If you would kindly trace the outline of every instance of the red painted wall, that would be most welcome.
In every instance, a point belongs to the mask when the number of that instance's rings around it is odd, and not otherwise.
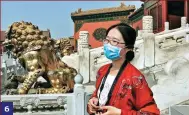
[[[164,25],[165,22],[168,21],[168,6],[166,5],[168,5],[166,0],[160,0],[159,3],[160,4],[162,5],[162,25],[163,23],[162,28],[165,28]]]
[[[117,21],[113,21],[99,22],[92,22],[83,24],[83,25],[79,30],[78,32],[75,33],[74,38],[77,39],[79,38],[79,31],[87,31],[89,32],[89,44],[90,44],[92,48],[96,48],[102,46],[102,42],[97,41],[93,36],[93,33],[96,29],[101,28],[106,28],[106,29],[110,27],[112,25],[116,24],[120,22],[118,19]]]

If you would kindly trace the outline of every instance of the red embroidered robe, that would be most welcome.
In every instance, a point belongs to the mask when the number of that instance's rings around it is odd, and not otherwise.
[[[139,70],[135,68],[132,64],[128,63],[126,67],[123,71],[120,77],[117,82],[113,91],[112,96],[109,102],[109,106],[113,106],[117,108],[121,109],[121,115],[160,115],[160,112],[153,98],[153,94],[146,81],[144,77]],[[106,65],[101,67],[98,72],[97,74],[96,89],[92,95],[91,98],[93,97],[97,97],[97,92],[102,80],[109,68],[110,64],[108,64]],[[88,109],[88,105],[87,107],[88,113],[91,114]]]

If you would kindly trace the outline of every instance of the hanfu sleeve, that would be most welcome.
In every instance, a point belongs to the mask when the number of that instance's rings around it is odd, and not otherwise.
[[[121,115],[160,115],[160,112],[157,106],[153,97],[153,94],[146,81],[143,75],[137,75],[139,76],[134,76],[131,78],[133,87],[132,88],[132,93],[134,101],[133,104],[135,105],[133,105],[135,109],[130,110],[126,109],[122,109],[121,111]]]

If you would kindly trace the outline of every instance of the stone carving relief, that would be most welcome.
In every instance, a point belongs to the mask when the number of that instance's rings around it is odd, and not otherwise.
[[[143,22],[143,31],[148,33],[152,33],[153,31],[153,20],[152,16],[144,16],[142,20]]]
[[[183,57],[173,59],[167,62],[165,66],[163,71],[161,71],[161,76],[160,74],[156,76],[157,80],[158,80],[157,85],[152,86],[152,88],[151,88],[154,94],[154,97],[158,106],[160,109],[161,110],[166,109],[168,106],[176,104],[178,100],[182,100],[183,97],[185,97],[189,96],[189,88],[188,84],[189,80],[189,73],[188,75],[189,67],[189,58],[186,57],[188,56],[183,56]],[[189,53],[187,54],[188,55],[189,55]]]
[[[144,67],[144,45],[143,41],[144,43],[143,39],[139,39],[141,40],[137,40],[135,43],[135,47],[134,50],[135,54],[135,58],[133,59],[132,64],[134,65],[139,69],[143,69]]]
[[[81,48],[88,48],[89,47],[88,42],[89,35],[88,31],[80,31],[79,36],[79,45],[81,45]]]
[[[158,45],[160,49],[166,49],[172,47],[173,47],[187,43],[186,42],[185,35],[180,35],[178,36],[177,35],[173,36],[166,37],[163,39],[159,40]]]
[[[97,49],[92,49],[90,52],[90,58],[91,56],[90,61],[90,80],[92,81],[96,81],[96,77],[98,69],[102,66],[106,64],[112,62],[106,58],[104,54],[103,47],[101,47]]]
[[[24,97],[20,99],[20,105],[22,106],[26,106],[31,105],[38,106],[40,101],[40,99],[36,97]]]
[[[187,42],[186,33],[179,33],[172,35],[165,37],[164,37],[160,35],[161,36],[156,36],[155,39],[155,64],[160,64],[165,63],[171,59],[182,56],[183,55],[187,53],[185,52],[189,52],[189,46]]]
[[[61,96],[57,98],[57,101],[58,105],[63,105],[67,103],[67,99],[68,98],[64,97]]]
[[[152,33],[152,28],[151,24],[150,19],[145,16],[143,19],[143,28],[142,39],[138,36],[135,46],[135,58],[132,63],[138,68],[139,68],[146,77],[149,84],[154,94],[154,98],[155,98],[157,104],[161,111],[169,107],[169,106],[177,104],[188,99],[189,93],[189,88],[188,84],[189,80],[189,73],[188,75],[189,67],[189,46],[187,40],[188,35],[187,37],[188,30],[187,28],[182,29],[182,28],[172,32],[154,35],[155,36],[155,40],[154,59],[155,65],[149,68],[143,67],[145,68],[140,68],[139,64],[144,63],[141,61],[145,60],[146,62],[145,56],[141,58],[143,53],[141,52],[145,52],[148,47],[144,47],[144,51],[140,51],[142,50],[142,46],[146,44],[146,40],[142,41],[143,38],[144,40],[144,33],[146,37],[147,36],[150,35],[150,29]],[[166,27],[166,28],[169,32],[168,27]],[[151,77],[150,81],[149,77]],[[148,19],[149,21],[146,20]]]
[[[79,38],[77,41],[77,49],[78,53],[80,53],[82,48],[81,41]]]
[[[101,41],[106,38],[106,29],[104,28],[99,28],[95,30],[93,34],[94,38],[98,41]]]
[[[187,22],[187,18],[185,17],[181,17],[181,27],[186,27]]]
[[[98,62],[98,60],[103,54],[102,55],[103,51],[103,47],[102,49],[100,49],[97,51],[91,51],[90,54],[90,58],[91,56],[90,61],[90,65],[91,63],[90,68],[91,66],[90,71],[91,71],[90,74],[90,78],[93,82],[94,81],[96,80],[96,76],[98,69],[96,66]]]

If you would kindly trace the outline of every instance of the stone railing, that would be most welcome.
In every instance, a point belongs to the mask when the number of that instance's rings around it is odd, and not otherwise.
[[[14,110],[14,114],[17,115],[28,115],[26,114],[33,115],[84,115],[85,113],[85,97],[84,88],[82,84],[83,80],[82,76],[79,73],[75,78],[75,83],[76,83],[74,87],[74,93],[62,94],[44,94],[24,95],[1,95],[1,101],[4,102],[13,102]]]
[[[187,72],[189,68],[187,67],[189,58],[189,29],[188,24],[184,21],[185,17],[182,17],[181,21],[182,25],[179,29],[169,30],[169,24],[167,21],[165,24],[165,31],[160,33],[154,34],[153,31],[153,18],[150,16],[143,16],[143,29],[139,31],[134,51],[135,51],[135,57],[132,62],[134,66],[141,70],[141,71],[146,77],[146,79],[152,89],[154,93],[154,97],[160,109],[163,110],[169,107],[184,101],[189,98],[181,98],[184,97],[189,97],[188,92],[183,93],[183,86],[187,92],[189,88],[186,81],[188,81],[189,76]],[[103,51],[103,47],[99,48],[93,49],[88,52],[83,52],[84,55],[86,53],[91,54],[89,60],[78,60],[87,62],[86,61],[90,63],[90,68],[82,67],[85,68],[85,73],[88,69],[91,75],[83,79],[87,79],[85,83],[87,83],[93,80],[95,81],[96,70],[102,65],[111,62],[104,58]],[[173,87],[178,90],[171,90]],[[80,50],[81,52],[84,50]],[[180,65],[184,65],[183,67]],[[78,66],[81,67],[82,65]]]
[[[135,51],[135,57],[131,64],[135,65],[138,69],[143,70],[150,69],[151,67],[155,68],[153,67],[164,64],[169,60],[174,58],[175,54],[170,54],[170,56],[165,57],[164,55],[167,53],[172,53],[169,51],[164,51],[167,50],[165,49],[170,50],[173,46],[174,48],[179,47],[179,49],[186,49],[188,43],[189,45],[189,29],[188,25],[184,22],[181,23],[182,27],[173,30],[169,30],[169,24],[167,21],[165,24],[165,31],[155,34],[152,31],[152,17],[150,16],[144,16],[143,21],[143,26],[144,24],[143,30],[140,30],[137,38],[134,51]],[[86,64],[87,65],[91,65],[88,67],[82,65],[84,64],[82,64],[77,67],[82,68],[80,69],[81,73],[84,77],[84,83],[88,83],[92,81],[96,81],[96,73],[99,68],[100,67],[105,64],[112,62],[106,58],[103,53],[103,47],[87,50],[88,48],[86,45],[87,43],[85,42],[85,47],[80,46],[79,49],[80,49],[78,54],[81,59],[78,58],[75,62],[80,61]],[[88,34],[85,30],[81,37],[80,36],[80,41],[88,41],[88,37],[83,37],[84,35],[88,36]],[[157,71],[157,70],[154,70],[154,72]],[[182,55],[178,55],[178,57],[180,56]],[[89,58],[86,57],[89,56]],[[186,17],[181,17],[184,18]],[[86,40],[81,40],[84,39]],[[159,72],[159,67],[158,69]],[[83,71],[84,73],[81,72]]]

